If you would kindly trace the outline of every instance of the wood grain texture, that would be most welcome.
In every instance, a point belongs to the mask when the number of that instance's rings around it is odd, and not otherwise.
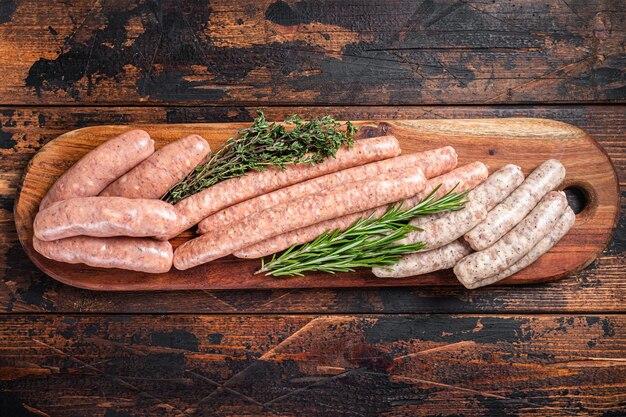
[[[626,97],[626,53],[623,46],[626,29],[626,6],[623,0],[533,0],[517,1],[453,0],[416,2],[409,0],[348,2],[335,0],[312,1],[252,0],[233,2],[226,0],[198,0],[183,2],[172,0],[62,1],[6,0],[0,11],[0,66],[3,70],[0,104],[81,104],[191,103],[230,104],[253,103],[290,105],[319,104],[405,104],[518,103],[624,101]]]
[[[527,175],[542,162],[550,158],[558,158],[568,171],[562,187],[577,187],[588,196],[588,203],[571,230],[555,247],[530,266],[508,278],[504,283],[514,284],[552,281],[584,268],[607,246],[616,223],[619,206],[619,192],[616,175],[610,161],[598,144],[580,129],[558,122],[541,119],[428,120],[424,119],[375,122],[355,122],[361,129],[358,136],[367,137],[391,134],[397,137],[405,154],[451,145],[457,150],[460,165],[479,160],[485,162],[493,171],[510,162],[518,163]],[[127,130],[129,126],[98,126],[67,132],[44,146],[30,162],[25,172],[14,211],[18,236],[27,254],[42,271],[66,284],[93,290],[126,290],[235,289],[359,287],[377,286],[448,285],[457,282],[451,271],[440,271],[413,278],[383,279],[373,277],[369,269],[333,275],[321,273],[308,273],[303,277],[276,278],[253,274],[260,266],[259,260],[243,261],[230,256],[184,271],[172,270],[163,274],[150,274],[66,264],[50,260],[36,253],[32,247],[32,224],[41,200],[55,180],[82,156],[105,141]],[[148,125],[142,126],[160,146],[192,133],[202,135],[214,149],[246,124],[215,123],[211,124],[196,124]],[[195,234],[191,231],[171,241],[175,248]]]
[[[334,416],[338,415],[385,416],[595,416],[614,417],[626,414],[626,317],[619,315],[462,316],[438,315],[406,316],[183,316],[22,316],[0,316],[0,404],[14,416],[182,416],[283,415]]]
[[[623,278],[626,222],[626,208],[622,207],[619,224],[610,247],[586,270],[556,283],[513,287],[508,286],[484,288],[470,292],[459,287],[447,287],[293,290],[233,291],[187,291],[163,293],[134,292],[125,294],[95,293],[63,285],[41,273],[26,257],[18,241],[12,214],[16,189],[27,162],[42,145],[68,129],[109,123],[168,122],[251,121],[255,108],[234,107],[138,108],[73,108],[34,108],[0,109],[1,134],[0,139],[0,216],[0,253],[2,276],[0,283],[0,310],[6,312],[48,311],[65,312],[231,312],[259,313],[266,312],[331,312],[352,313],[383,312],[521,312],[623,312],[626,304],[626,283]],[[275,121],[295,112],[310,117],[329,113],[343,119],[364,119],[403,118],[540,117],[553,118],[577,125],[593,135],[609,153],[617,169],[622,185],[626,184],[626,106],[535,106],[531,107],[399,107],[374,107],[268,108],[267,113]]]

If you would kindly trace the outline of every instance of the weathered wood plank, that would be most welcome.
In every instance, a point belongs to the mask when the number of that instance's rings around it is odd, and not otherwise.
[[[181,3],[173,0],[44,2],[29,0],[9,0],[0,11],[0,65],[3,69],[0,104],[104,103],[127,104],[139,102],[161,103],[374,104],[497,103],[625,101],[626,97],[626,53],[623,48],[626,25],[626,5],[623,0],[494,2],[485,0],[418,2],[407,0],[376,2],[251,0],[232,2],[225,0],[199,0]]]
[[[0,405],[14,415],[94,416],[195,415],[299,415],[304,408],[308,415],[418,416],[447,415],[481,416],[485,415],[618,416],[626,412],[626,318],[622,316],[452,316],[446,315],[388,316],[94,316],[24,316],[0,316]]]
[[[0,261],[3,277],[0,287],[0,309],[6,312],[35,311],[83,312],[310,312],[498,312],[560,311],[623,312],[626,299],[626,282],[623,277],[626,224],[626,210],[622,209],[620,222],[613,241],[606,252],[585,272],[554,284],[508,288],[487,288],[471,292],[455,288],[428,289],[318,290],[231,292],[182,292],[163,294],[132,293],[128,294],[92,293],[61,285],[43,275],[26,258],[17,241],[12,218],[13,197],[23,169],[30,158],[43,143],[68,130],[96,124],[127,123],[238,121],[251,120],[254,109],[242,107],[224,108],[219,107],[73,108],[23,108],[1,109],[0,162]],[[626,197],[626,137],[626,107],[620,106],[537,106],[531,107],[377,107],[343,108],[335,107],[305,108],[268,108],[271,119],[280,119],[291,113],[301,113],[308,117],[327,113],[343,119],[504,117],[520,116],[552,118],[576,125],[586,130],[604,146],[618,169],[622,185],[622,192]],[[621,202],[626,209],[626,199]]]

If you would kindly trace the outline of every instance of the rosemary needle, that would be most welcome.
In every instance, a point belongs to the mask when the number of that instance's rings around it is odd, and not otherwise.
[[[263,258],[261,268],[255,274],[263,273],[274,276],[301,276],[308,271],[318,271],[330,273],[353,271],[356,267],[377,267],[395,264],[402,255],[424,249],[425,245],[421,242],[406,244],[397,244],[398,241],[406,237],[409,232],[422,229],[408,224],[409,220],[416,217],[452,210],[462,209],[466,202],[467,192],[456,193],[452,190],[440,198],[433,199],[439,186],[417,205],[408,209],[402,209],[402,202],[389,205],[383,215],[377,218],[372,214],[365,218],[358,219],[345,231],[336,230],[324,232],[313,241],[299,246],[293,245],[279,256],[275,255],[267,263]]]
[[[306,121],[295,115],[289,117],[281,124],[267,122],[263,111],[257,110],[258,116],[250,127],[241,129],[236,136],[228,139],[222,147],[212,154],[207,162],[198,166],[188,176],[173,187],[161,199],[172,204],[201,191],[221,181],[231,178],[241,177],[251,170],[261,170],[272,167],[284,169],[286,164],[295,163],[303,163],[316,164],[334,156],[338,149],[345,145],[352,147],[357,128],[348,122],[344,125],[327,116]]]

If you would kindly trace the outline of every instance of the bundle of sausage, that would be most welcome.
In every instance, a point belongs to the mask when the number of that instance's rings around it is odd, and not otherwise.
[[[507,165],[497,171],[468,195],[469,202],[463,210],[414,219],[411,223],[423,230],[411,233],[404,242],[424,241],[429,250],[403,256],[399,263],[390,267],[372,269],[378,277],[404,277],[422,274],[442,269],[454,268],[455,274],[464,286],[471,289],[495,283],[515,273],[531,264],[558,242],[569,231],[575,220],[575,215],[568,205],[564,193],[552,191],[559,186],[565,177],[565,169],[558,160],[547,160],[525,179],[520,168],[514,165]]]
[[[172,267],[173,249],[169,242],[159,240],[158,236],[165,235],[178,228],[182,220],[173,206],[159,199],[167,190],[181,180],[205,158],[210,150],[207,142],[199,136],[191,135],[169,144],[154,153],[154,142],[145,131],[133,130],[113,138],[87,154],[62,175],[50,189],[40,204],[40,210],[35,219],[33,245],[35,250],[47,258],[68,263],[83,263],[94,267],[117,268],[153,273],[166,272]]]
[[[157,199],[181,180],[205,158],[209,151],[208,144],[196,134],[166,146],[154,153],[154,143],[146,132],[134,130],[114,138],[89,153],[68,170],[51,188],[41,204],[34,226],[34,248],[47,258],[70,263],[84,263],[91,266],[120,268],[153,273],[165,272],[170,269],[174,258],[172,247],[167,240],[221,210],[260,197],[275,204],[291,201],[289,211],[294,227],[299,225],[298,217],[312,205],[335,208],[322,215],[328,218],[359,211],[412,196],[422,189],[425,181],[421,169],[410,165],[421,159],[415,157],[405,160],[411,164],[395,161],[401,150],[396,137],[388,136],[358,140],[352,148],[341,148],[334,157],[316,165],[302,164],[289,165],[284,169],[270,169],[250,172],[242,177],[226,180],[189,197],[174,206]],[[184,269],[190,267],[189,261],[182,261],[188,248],[195,247],[195,258],[202,242],[199,238],[179,247],[176,265]],[[202,254],[204,261],[231,253],[226,249],[234,243],[224,241],[222,251],[218,256]],[[443,151],[449,156],[445,164],[456,164],[456,153],[450,148]],[[324,189],[325,194],[310,201],[311,194]],[[289,224],[284,222],[281,231],[289,231]],[[250,241],[238,238],[243,246]],[[247,207],[260,207],[256,201]],[[280,190],[278,200],[272,192]],[[356,205],[350,206],[350,201],[358,201]],[[378,163],[391,157],[390,162]],[[435,156],[430,153],[420,158]],[[201,264],[195,259],[191,264]]]
[[[565,174],[563,166],[555,159],[545,162],[525,180],[520,167],[507,165],[490,176],[484,163],[476,162],[457,168],[457,153],[449,146],[424,152],[400,156],[400,145],[394,136],[357,140],[352,148],[340,148],[335,156],[315,165],[291,164],[282,169],[253,170],[242,177],[224,180],[173,205],[158,199],[206,158],[210,150],[206,141],[198,135],[187,136],[154,152],[154,142],[145,131],[132,130],[106,142],[75,163],[51,188],[42,201],[34,223],[34,249],[48,258],[64,262],[156,273],[168,271],[172,265],[183,270],[232,254],[242,258],[260,258],[312,240],[327,230],[345,230],[359,218],[382,216],[388,204],[403,201],[403,209],[414,207],[438,186],[436,198],[450,191],[469,191],[469,202],[463,210],[420,217],[410,222],[421,230],[410,233],[401,243],[424,242],[428,250],[404,256],[397,265],[372,270],[379,277],[410,276],[453,267],[458,278],[469,289],[495,282],[527,266],[553,246],[571,227],[575,218],[563,195],[552,191],[561,183]],[[183,244],[174,251],[168,240],[198,223],[199,236]]]

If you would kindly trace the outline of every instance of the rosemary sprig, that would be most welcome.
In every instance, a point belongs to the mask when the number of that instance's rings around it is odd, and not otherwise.
[[[262,170],[268,167],[277,167],[284,169],[287,163],[304,163],[317,164],[334,155],[343,144],[352,147],[354,134],[359,129],[348,122],[344,125],[327,116],[305,121],[295,114],[289,117],[281,124],[267,122],[263,111],[257,110],[258,116],[250,127],[239,130],[236,136],[229,138],[221,148],[212,154],[207,162],[198,166],[183,180],[170,189],[161,199],[167,202],[175,203],[226,179],[240,177],[252,170]]]
[[[394,244],[411,232],[422,229],[408,224],[409,220],[416,217],[445,211],[462,209],[465,205],[467,192],[456,193],[452,190],[435,201],[434,195],[438,187],[417,205],[409,209],[402,209],[402,202],[390,205],[381,217],[375,218],[373,214],[365,218],[356,220],[348,229],[342,232],[338,230],[324,232],[313,241],[300,246],[294,245],[279,256],[274,255],[268,263],[263,258],[261,268],[255,274],[263,273],[274,276],[302,276],[305,271],[320,271],[329,273],[353,271],[356,267],[377,267],[395,264],[402,255],[424,249],[425,245],[421,242],[409,244]]]

